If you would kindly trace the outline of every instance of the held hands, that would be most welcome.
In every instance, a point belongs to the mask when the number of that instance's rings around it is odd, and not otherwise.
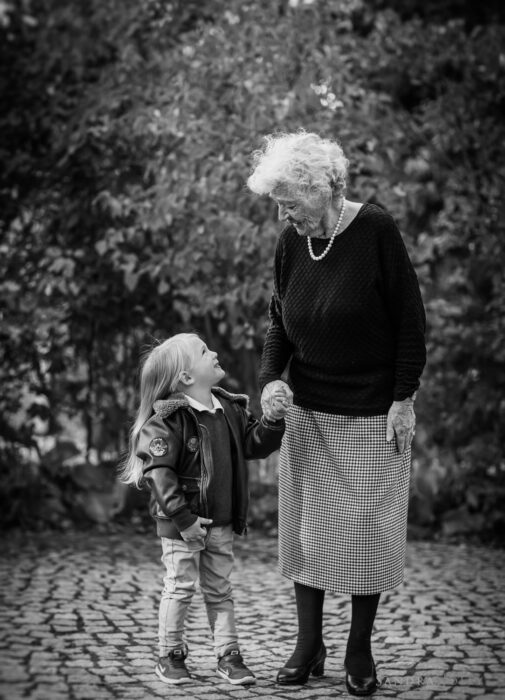
[[[261,397],[261,405],[263,413],[266,419],[272,421],[276,421],[281,419],[287,414],[289,407],[292,403],[293,399],[293,394],[287,383],[281,380],[275,380],[265,385]]]
[[[415,431],[415,415],[413,405],[413,399],[407,398],[402,401],[394,401],[389,410],[387,418],[387,426],[386,439],[388,443],[396,436],[398,451],[402,454],[411,444]]]
[[[205,537],[207,533],[205,526],[210,524],[213,522],[212,519],[205,518],[198,516],[196,521],[189,527],[185,529],[180,531],[181,536],[184,541],[188,542],[192,541],[196,541]]]

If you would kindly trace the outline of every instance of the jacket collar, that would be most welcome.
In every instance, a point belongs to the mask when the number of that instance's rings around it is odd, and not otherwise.
[[[174,393],[164,400],[157,400],[153,406],[154,412],[162,418],[166,418],[181,408],[189,408],[189,403],[186,397],[183,393]],[[237,403],[247,409],[249,401],[248,396],[243,394],[233,394],[220,387],[217,386],[212,388],[212,393],[221,398]]]

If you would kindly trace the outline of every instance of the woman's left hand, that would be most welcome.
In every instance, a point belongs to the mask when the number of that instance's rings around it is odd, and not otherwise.
[[[414,403],[412,398],[407,398],[402,401],[394,401],[388,413],[386,439],[388,443],[396,436],[398,451],[402,454],[411,444],[415,431],[415,424],[416,420],[413,405]]]

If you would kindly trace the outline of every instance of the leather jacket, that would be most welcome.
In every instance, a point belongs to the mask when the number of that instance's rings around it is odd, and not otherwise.
[[[174,539],[182,539],[180,532],[193,524],[199,516],[208,518],[207,501],[208,485],[213,473],[212,453],[209,438],[201,432],[196,414],[183,393],[177,393],[164,400],[156,401],[153,406],[154,414],[144,425],[140,433],[136,454],[143,462],[143,479],[150,489],[150,513],[157,523],[158,535]],[[248,396],[232,394],[219,387],[215,387],[211,390],[220,399],[229,428],[233,468],[233,529],[238,535],[246,532],[249,495],[248,490],[248,470],[245,460],[264,458],[279,448],[284,430],[284,419],[273,423],[266,420],[263,415],[259,422],[248,410]]]

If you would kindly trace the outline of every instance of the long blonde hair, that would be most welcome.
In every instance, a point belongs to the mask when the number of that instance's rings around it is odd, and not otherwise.
[[[135,420],[130,432],[129,445],[129,452],[120,468],[119,474],[122,482],[139,487],[142,479],[142,462],[136,455],[136,451],[139,435],[145,423],[153,415],[153,405],[155,401],[166,397],[177,390],[181,372],[190,367],[193,361],[194,353],[193,342],[199,337],[193,333],[181,333],[170,338],[155,347],[143,358],[140,377],[140,401]]]

